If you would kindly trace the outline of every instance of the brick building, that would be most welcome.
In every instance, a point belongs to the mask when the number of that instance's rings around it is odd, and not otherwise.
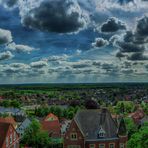
[[[0,122],[0,148],[19,148],[19,137],[15,129],[12,124],[8,123]]]
[[[102,109],[98,110],[83,110],[78,112],[67,129],[67,131],[64,136],[64,148],[126,148],[127,137],[125,124],[123,118],[120,121],[119,125],[116,124],[116,123],[111,116],[110,112],[106,109]]]
[[[61,130],[60,127],[61,129],[60,124],[58,117],[51,113],[50,114],[46,116],[46,117],[41,123],[43,130],[47,131],[49,135],[49,137],[56,138],[60,138],[61,135],[60,130]]]

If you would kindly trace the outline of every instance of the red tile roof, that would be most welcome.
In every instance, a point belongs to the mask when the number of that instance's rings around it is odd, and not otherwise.
[[[139,123],[140,121],[144,116],[144,111],[141,109],[139,109],[135,112],[130,114],[130,115],[133,119],[135,123]]]
[[[13,117],[7,117],[3,118],[5,117],[0,117],[0,122],[3,123],[9,123],[13,125],[14,127],[15,128],[17,124],[14,119]]]
[[[52,138],[59,138],[60,136],[60,123],[58,117],[51,113],[52,114],[47,115],[46,117],[42,122],[42,126],[43,130],[47,131]]]
[[[51,113],[49,114],[48,114],[44,120],[45,121],[52,121],[50,120],[54,121],[59,120],[57,116]]]

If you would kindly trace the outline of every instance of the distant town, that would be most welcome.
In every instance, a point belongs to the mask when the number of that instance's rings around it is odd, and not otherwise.
[[[113,84],[107,83],[105,84],[49,84],[3,85],[0,86],[0,148],[147,148],[148,144],[148,83],[119,83]]]

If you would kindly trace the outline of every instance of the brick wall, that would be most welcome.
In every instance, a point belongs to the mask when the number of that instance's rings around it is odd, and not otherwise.
[[[64,137],[64,148],[69,148],[67,147],[71,145],[80,146],[80,148],[84,148],[84,138],[82,134],[74,120],[73,119],[72,123],[71,123],[69,128]],[[77,140],[73,140],[71,139],[71,135],[72,133],[76,133],[77,135]]]

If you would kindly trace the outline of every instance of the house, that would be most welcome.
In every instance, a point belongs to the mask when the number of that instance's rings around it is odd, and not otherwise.
[[[10,117],[0,117],[0,124],[1,122],[4,123],[9,123],[16,129],[17,128],[17,124],[13,117],[9,116]]]
[[[136,112],[129,114],[129,118],[130,116],[133,120],[135,124],[140,124],[140,120],[145,116],[143,109],[138,109]]]
[[[16,130],[20,137],[20,139],[23,135],[25,131],[29,126],[32,122],[31,121],[29,118],[26,118],[20,125]]]
[[[60,138],[60,123],[58,117],[51,113],[48,115],[47,116],[41,123],[43,130],[47,131],[50,137],[55,138]]]
[[[64,136],[64,148],[126,148],[127,136],[125,124],[123,119],[122,117],[118,126],[111,116],[110,112],[106,109],[100,109],[98,110],[82,110],[78,112],[72,121],[66,132]]]
[[[3,114],[8,114],[14,116],[19,116],[17,115],[22,116],[26,116],[25,112],[24,112],[21,110],[17,108],[10,108],[0,107],[0,113]]]
[[[3,101],[3,97],[1,95],[0,98],[0,102]]]
[[[19,148],[19,136],[16,131],[12,124],[8,123],[0,122],[0,148]]]

